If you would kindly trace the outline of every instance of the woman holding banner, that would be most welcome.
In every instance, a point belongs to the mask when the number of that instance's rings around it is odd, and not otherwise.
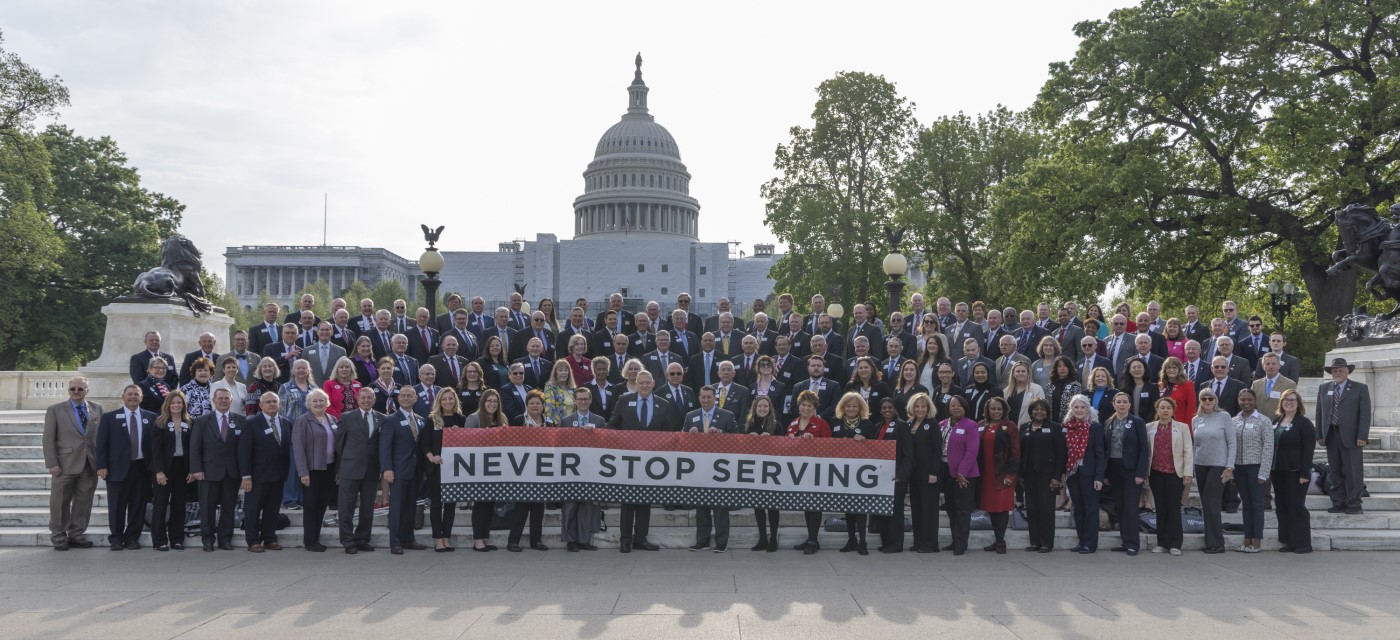
[[[796,400],[798,415],[787,427],[787,436],[808,439],[816,437],[829,438],[832,434],[830,426],[817,413],[817,408],[820,401],[818,394],[809,390],[804,390],[797,395]],[[806,541],[794,547],[794,550],[801,550],[807,555],[815,554],[819,550],[818,536],[822,523],[822,511],[808,511],[804,512],[808,534]]]
[[[542,544],[542,537],[544,506],[543,502],[516,502],[514,510],[512,523],[507,542],[507,551],[519,552],[523,550],[519,543],[528,518],[530,528],[530,548],[539,551],[547,551],[548,547]],[[532,389],[526,394],[525,413],[511,421],[511,426],[535,427],[558,426],[546,417],[545,410],[546,403],[544,393],[538,389]]]
[[[501,408],[501,400],[499,391],[495,389],[486,389],[482,393],[477,411],[466,417],[464,428],[493,428],[507,425],[507,419]],[[495,502],[475,501],[472,507],[472,525],[475,551],[482,552],[494,551],[498,548],[490,544],[490,529],[495,510]]]
[[[774,436],[786,433],[778,419],[778,414],[772,397],[768,395],[755,395],[750,405],[749,412],[745,420],[743,432],[750,435],[765,436]],[[755,508],[754,513],[759,536],[758,542],[752,547],[752,551],[776,552],[778,547],[779,510]],[[759,359],[761,363],[768,357],[764,356]],[[780,383],[772,383],[780,386]]]
[[[877,426],[871,423],[868,406],[861,392],[853,390],[845,394],[838,402],[835,413],[836,417],[832,426],[832,438],[849,438],[859,441],[874,438]],[[839,551],[844,552],[856,551],[861,556],[868,555],[866,538],[867,518],[863,513],[844,513],[849,542]],[[855,380],[852,385],[858,384],[860,380]]]

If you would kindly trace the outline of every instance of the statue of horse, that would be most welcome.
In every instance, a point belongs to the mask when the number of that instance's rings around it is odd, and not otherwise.
[[[1363,287],[1377,299],[1395,300],[1396,304],[1389,312],[1379,317],[1388,320],[1400,314],[1400,228],[1382,219],[1371,205],[1353,204],[1333,213],[1344,248],[1333,253],[1332,258],[1335,262],[1327,271],[1327,275],[1335,275],[1356,266],[1377,273]],[[1400,213],[1400,204],[1390,209],[1393,218]]]
[[[133,286],[137,296],[147,298],[165,298],[184,301],[195,314],[212,312],[214,308],[206,298],[206,293],[199,275],[202,264],[202,253],[186,238],[176,234],[162,243],[160,266],[139,275]]]

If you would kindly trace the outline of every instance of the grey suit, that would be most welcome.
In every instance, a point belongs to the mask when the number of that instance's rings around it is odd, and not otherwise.
[[[96,471],[96,444],[99,420],[103,410],[97,403],[84,401],[83,408],[86,413],[86,422],[80,426],[77,410],[69,400],[48,407],[45,417],[42,443],[45,468],[60,467],[60,474],[51,480],[49,529],[52,543],[82,542],[89,522],[97,482]]]
[[[335,449],[339,487],[338,499],[340,540],[343,547],[369,543],[373,517],[373,506],[380,476],[380,435],[386,416],[370,410],[368,423],[362,416],[359,409],[343,412],[335,437]],[[357,507],[359,511],[358,525],[354,518]]]
[[[203,473],[203,479],[198,484],[202,538],[205,545],[215,544],[228,545],[232,543],[235,510],[241,478],[238,462],[238,442],[243,426],[243,416],[229,412],[227,439],[221,438],[221,425],[217,411],[197,417],[192,423],[189,458],[191,473]],[[214,520],[216,508],[218,512],[217,527]]]
[[[588,501],[565,501],[562,505],[561,514],[560,537],[566,543],[591,544],[592,534],[599,529],[600,511],[596,503]],[[606,428],[606,423],[604,417],[592,412],[582,416],[575,411],[564,416],[559,427],[590,428]]]
[[[328,345],[326,363],[322,364],[320,344],[318,340],[303,351],[303,359],[307,360],[310,366],[313,379],[318,385],[329,379],[338,360],[347,355],[345,349],[332,342]]]
[[[417,493],[417,476],[418,440],[423,428],[423,419],[415,414],[398,411],[386,417],[379,441],[379,460],[385,471],[393,471],[393,481],[390,485],[390,509],[388,523],[391,547],[398,548],[415,542],[413,525]]]
[[[730,532],[730,507],[696,506],[696,544],[701,547],[709,547],[711,542],[711,532],[713,528],[714,545],[716,549],[726,549]],[[740,430],[734,414],[724,409],[716,407],[711,412],[709,428],[718,430],[726,434],[738,434]],[[704,425],[705,410],[701,408],[690,412],[684,417],[682,430],[687,432],[693,429],[701,433],[706,433]]]
[[[1321,384],[1318,390],[1315,415],[1320,439],[1325,443],[1330,470],[1328,489],[1334,508],[1359,509],[1361,505],[1361,494],[1364,488],[1363,450],[1356,442],[1369,439],[1372,405],[1368,387],[1362,383],[1348,378],[1340,392],[1340,400],[1336,396],[1336,383],[1330,380]]]
[[[986,344],[983,328],[978,324],[970,319],[962,323],[961,328],[956,321],[945,330],[945,336],[949,342],[949,358],[956,361],[964,357],[963,344],[969,338],[976,340],[979,345]]]
[[[1061,351],[1073,354],[1080,353],[1078,346],[1084,335],[1084,331],[1081,326],[1076,325],[1071,322],[1068,326],[1057,329],[1050,334],[1061,344]]]

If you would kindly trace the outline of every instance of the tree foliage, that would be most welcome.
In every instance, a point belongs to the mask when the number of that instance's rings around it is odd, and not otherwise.
[[[394,279],[381,279],[372,289],[369,296],[375,303],[375,308],[393,310],[393,301],[397,299],[409,300],[407,292],[400,282]],[[409,309],[409,316],[412,317],[412,309]]]
[[[771,270],[776,290],[792,292],[799,300],[821,292],[833,303],[832,287],[840,287],[840,300],[848,303],[880,295],[884,275],[880,264],[889,247],[881,228],[895,217],[894,179],[912,144],[916,126],[912,103],[899,96],[893,84],[881,76],[857,72],[842,72],[818,85],[812,127],[796,126],[790,129],[791,142],[776,149],[774,166],[779,175],[763,185],[760,193],[766,201],[765,224],[790,248]]]

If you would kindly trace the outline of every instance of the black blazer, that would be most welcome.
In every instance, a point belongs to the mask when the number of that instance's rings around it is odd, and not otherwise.
[[[421,329],[415,325],[405,334],[408,339],[408,346],[407,353],[420,362],[424,362],[441,352],[441,340],[440,335],[435,329],[428,327]],[[423,332],[428,334],[428,345],[423,344]]]
[[[1107,440],[1103,423],[1093,421],[1090,425],[1090,434],[1079,472],[1091,474],[1092,479],[1103,482],[1107,464]]]
[[[129,372],[133,383],[139,383],[148,376],[149,363],[153,356],[149,350],[143,350],[131,356],[129,368]],[[160,351],[159,356],[166,360],[168,369],[165,380],[171,388],[177,387],[178,377],[178,371],[173,355]]]
[[[302,356],[303,350],[294,344],[292,347],[288,347],[285,342],[280,340],[272,344],[268,345],[262,350],[261,355],[273,358],[280,370],[280,374],[277,380],[280,383],[284,383],[290,380],[291,370],[291,361]],[[290,359],[287,354],[294,349],[297,355]]]
[[[1306,416],[1295,415],[1291,427],[1279,433],[1277,431],[1281,418],[1276,418],[1274,422],[1278,439],[1275,448],[1274,471],[1295,471],[1307,474],[1311,472],[1317,436],[1316,428]]]
[[[870,387],[869,395],[866,399],[867,404],[872,414],[877,414],[879,409],[880,402],[891,395],[889,388],[884,382],[875,382]],[[844,392],[852,392],[859,393],[861,389],[861,385],[853,381],[845,386]]]
[[[698,351],[695,355],[691,355],[687,372],[687,384],[693,389],[698,390],[705,385],[706,372],[705,361],[706,353]],[[711,384],[717,384],[719,380],[718,371],[719,363],[727,359],[717,349],[710,352],[709,380]]]
[[[261,354],[265,347],[276,342],[280,341],[281,324],[273,324],[270,334],[267,324],[261,322],[251,326],[247,330],[249,344],[248,349],[254,353]]]
[[[515,387],[509,384],[505,384],[498,388],[501,399],[501,411],[507,416],[514,417],[525,413],[525,403],[526,397],[516,394]],[[533,385],[525,384],[523,387],[527,395],[530,390],[535,388]]]
[[[273,433],[273,424],[267,420],[266,414],[260,412],[257,416],[249,418],[245,423],[245,430],[238,443],[239,467],[244,477],[250,477],[254,483],[281,482],[287,480],[291,459],[292,433],[292,421],[279,416],[278,420],[281,430],[281,443],[278,442]]]
[[[510,357],[519,358],[527,355],[529,341],[536,336],[533,328],[526,328],[515,332],[511,338],[510,349]],[[544,336],[541,358],[555,359],[557,340],[552,330],[545,328],[541,330]]]
[[[1130,472],[1138,478],[1146,479],[1150,470],[1150,447],[1147,442],[1147,433],[1146,424],[1143,419],[1130,413],[1128,417],[1128,423],[1124,431],[1123,448],[1123,464],[1125,471]],[[1105,455],[1107,455],[1107,425],[1112,419],[1112,414],[1102,419],[1105,432]]]
[[[893,433],[885,435],[887,440],[893,440],[896,444],[895,467],[895,478],[897,482],[908,482],[915,466],[912,434],[907,423],[897,419],[891,424],[876,423],[877,435],[879,429],[893,429]]]
[[[938,423],[930,416],[921,423],[915,423],[911,421],[907,428],[910,432],[910,439],[912,454],[914,481],[926,480],[929,475],[937,476],[941,474],[942,468],[943,436]]]
[[[149,468],[152,474],[159,473],[171,473],[175,456],[175,438],[181,438],[181,449],[184,459],[188,460],[190,448],[191,422],[185,422],[177,432],[176,427],[172,424],[154,428],[150,436],[151,448],[149,463]],[[169,478],[167,482],[184,482],[184,478]]]
[[[892,386],[890,390],[890,396],[895,403],[897,413],[902,421],[907,419],[907,408],[908,400],[914,395],[918,393],[929,393],[929,390],[921,384],[916,383],[906,390],[901,391],[896,387]],[[877,404],[871,408],[872,413],[877,413],[879,409]]]
[[[231,411],[228,415],[229,423],[228,442],[220,441],[218,414],[212,411],[193,420],[189,454],[191,473],[204,473],[206,481],[216,482],[226,479],[241,479],[238,463],[238,440],[242,433],[244,424],[244,417]]]
[[[196,350],[185,355],[179,370],[178,379],[179,384],[183,386],[192,379],[191,370],[193,363],[203,356],[202,350]],[[222,355],[213,352],[208,359],[217,366]],[[222,372],[216,369],[213,379],[218,379],[222,377]]]
[[[1094,398],[1095,390],[1089,389],[1084,389],[1080,391],[1090,402],[1094,407],[1099,416],[1113,415],[1114,411],[1112,403],[1119,390],[1113,387],[1107,387],[1097,403],[1094,402]]]
[[[154,378],[148,375],[144,379],[137,383],[143,394],[141,404],[141,408],[156,414],[160,412],[166,395],[177,388],[165,384],[165,380]],[[158,385],[164,384],[165,393],[162,394]]]
[[[618,312],[622,333],[630,335],[636,333],[634,314],[620,310]],[[604,318],[608,310],[605,310],[597,315],[594,323],[595,331],[605,329]]]
[[[1035,428],[1032,422],[1021,424],[1021,475],[1040,474],[1049,474],[1057,478],[1063,473],[1067,457],[1067,447],[1064,432],[1060,423],[1048,420]]]
[[[133,445],[126,421],[126,409],[124,406],[116,410],[105,413],[100,418],[96,443],[96,468],[108,471],[107,482],[121,482],[127,479]],[[151,456],[151,434],[157,414],[141,409],[138,405],[136,420],[142,458],[148,460]],[[132,478],[149,483],[149,478]]]
[[[674,406],[670,402],[654,393],[651,395],[652,403],[652,411],[646,424],[640,423],[636,404],[639,400],[637,393],[628,393],[618,398],[618,406],[609,420],[608,427],[614,429],[656,431],[680,431],[683,417],[676,413]]]
[[[554,364],[553,360],[546,358],[543,353],[538,359],[538,376],[535,370],[535,366],[528,355],[514,360],[511,364],[522,364],[524,371],[523,380],[526,386],[533,388],[543,387],[548,380]],[[501,384],[509,384],[508,379]],[[515,415],[508,412],[507,415]]]

